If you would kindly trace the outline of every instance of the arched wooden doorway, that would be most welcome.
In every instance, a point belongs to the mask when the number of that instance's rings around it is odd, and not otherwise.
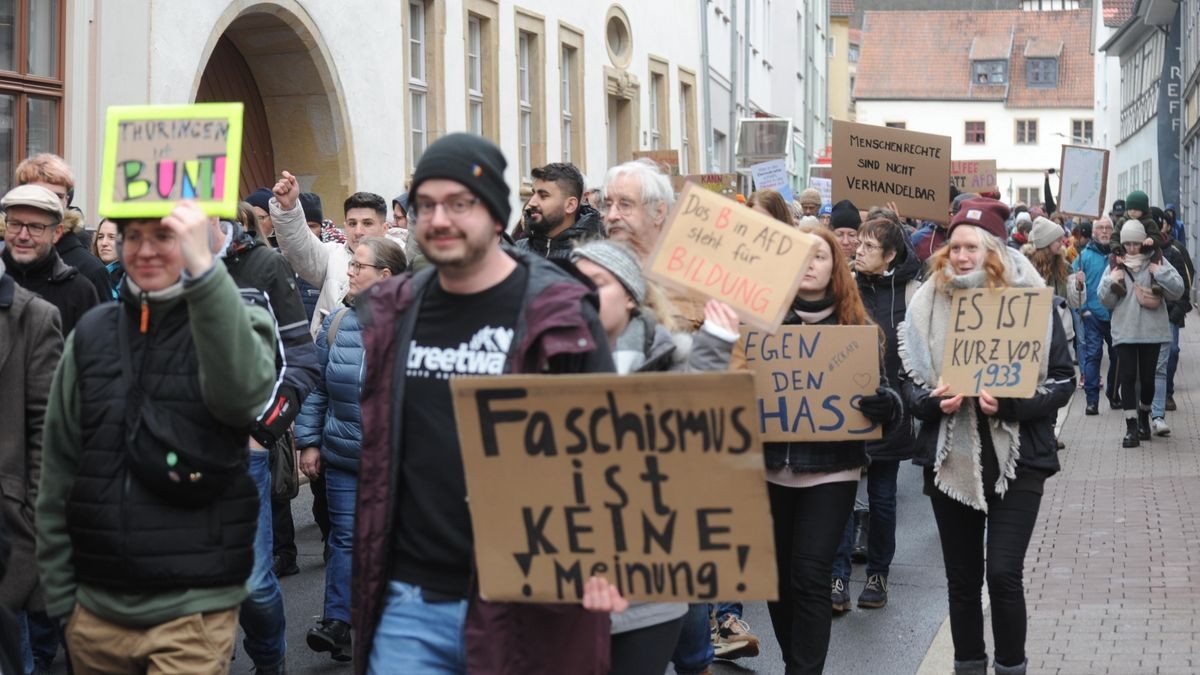
[[[241,52],[227,36],[221,35],[202,76],[196,98],[196,102],[241,102],[244,106],[244,124],[239,191],[240,198],[244,198],[259,187],[269,187],[274,184],[276,175],[270,130],[264,105],[252,72]]]
[[[327,217],[339,220],[340,205],[354,184],[351,136],[338,80],[316,25],[295,0],[276,0],[257,3],[249,10],[237,8],[243,3],[232,3],[211,40],[212,49],[203,73],[196,83],[196,101],[240,101],[245,105],[243,153],[240,188],[243,197],[259,187],[273,186],[277,175],[285,169],[297,177],[302,190],[317,193],[324,203]]]

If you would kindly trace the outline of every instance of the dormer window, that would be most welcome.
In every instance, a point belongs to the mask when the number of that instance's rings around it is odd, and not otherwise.
[[[1026,60],[1027,72],[1027,82],[1030,87],[1056,87],[1058,82],[1058,58],[1031,58]]]
[[[1001,85],[1007,83],[1008,79],[1008,63],[1004,60],[990,60],[986,61],[972,61],[972,79],[973,83],[983,85]]]

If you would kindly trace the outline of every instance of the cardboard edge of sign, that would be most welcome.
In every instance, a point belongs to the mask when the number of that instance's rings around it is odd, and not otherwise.
[[[174,208],[174,202],[157,201],[117,203],[113,198],[116,176],[110,168],[115,163],[117,147],[117,134],[120,122],[129,120],[198,118],[201,112],[205,117],[229,119],[230,125],[226,145],[225,200],[193,200],[207,215],[230,218],[237,218],[238,190],[244,118],[244,105],[240,102],[201,103],[170,105],[127,105],[109,106],[106,112],[104,145],[102,155],[98,212],[103,218],[158,218],[167,216]]]
[[[772,333],[778,330],[782,323],[801,282],[803,275],[815,251],[816,237],[796,227],[790,227],[771,218],[772,223],[786,231],[798,233],[804,238],[811,238],[806,254],[797,266],[793,279],[784,296],[788,301],[783,304],[771,321],[765,321],[760,317],[731,305],[742,321],[751,326]],[[653,263],[664,248],[666,239],[664,230],[647,258],[647,264],[644,270],[645,277],[664,286],[684,293],[698,295],[724,302],[722,299],[704,293],[659,273],[653,269]],[[733,206],[743,206],[723,195],[706,190],[695,183],[685,182],[683,189],[676,198],[674,207],[667,215],[665,223],[670,224],[687,197],[694,190],[703,190],[729,202]]]
[[[1019,389],[1007,389],[994,394],[989,392],[996,399],[1027,399],[1035,394],[1039,383],[1036,378],[1024,380]],[[1049,321],[1058,319],[1054,302],[1053,289],[1048,287],[1026,288],[1019,289],[1014,287],[1006,290],[1035,290],[1048,300],[1049,306],[1046,319],[1047,323],[1046,328],[1050,329]],[[952,387],[946,395],[951,397],[961,394],[965,397],[971,398],[978,397],[983,388],[978,391],[958,391]],[[945,368],[945,360],[950,357],[948,352],[943,351],[941,371]],[[1042,352],[1045,358],[1049,358],[1048,354],[1050,345],[1044,343]],[[937,388],[947,384],[939,372]]]
[[[1103,168],[1097,209],[1097,213],[1081,213],[1059,210],[1060,214],[1086,218],[1097,219],[1102,218],[1107,201],[1107,183],[1109,168],[1110,154],[1107,149],[1087,146],[1065,144],[1061,146],[1060,163],[1058,171],[1060,183],[1058,195],[1058,206],[1062,207],[1062,195],[1064,180],[1063,180],[1066,156],[1068,152],[1068,148],[1091,152],[1098,152],[1103,154]]]

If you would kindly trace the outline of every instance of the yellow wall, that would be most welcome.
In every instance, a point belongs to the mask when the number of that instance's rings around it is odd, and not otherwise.
[[[830,118],[845,121],[853,121],[855,118],[850,106],[850,65],[848,56],[849,48],[849,17],[830,17],[830,38],[833,42],[834,50],[829,59],[829,69],[827,98]]]

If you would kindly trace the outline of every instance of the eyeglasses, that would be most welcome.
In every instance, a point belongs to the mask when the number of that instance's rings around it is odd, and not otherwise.
[[[357,261],[351,261],[349,264],[349,268],[353,270],[356,274],[361,273],[364,268],[371,268],[380,270],[385,269],[384,266],[361,263]]]
[[[627,216],[633,213],[640,204],[632,200],[626,198],[622,198],[614,202],[614,201],[605,198],[601,203],[601,207],[602,213],[607,213],[615,207],[618,213],[623,216]]]
[[[11,219],[8,219],[5,224],[6,229],[11,232],[15,236],[23,229],[27,230],[30,235],[34,237],[41,237],[48,229],[56,227],[59,223],[27,223]]]
[[[876,244],[861,240],[859,240],[858,247],[868,252],[874,252],[882,250],[882,246]]]
[[[429,200],[419,200],[415,202],[412,209],[417,221],[428,221],[433,218],[439,206],[444,207],[449,217],[457,218],[467,214],[481,201],[475,196],[459,195],[440,202]]]
[[[161,228],[154,231],[148,236],[138,233],[127,232],[121,240],[126,253],[134,253],[140,250],[143,243],[149,242],[152,249],[159,254],[168,251],[176,244],[176,239],[173,233],[166,229]]]

